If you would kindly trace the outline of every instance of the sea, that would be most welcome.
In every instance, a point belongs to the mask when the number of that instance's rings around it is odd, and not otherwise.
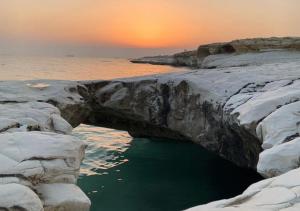
[[[109,58],[87,57],[79,57],[71,56],[61,57],[31,56],[20,56],[0,55],[0,80],[30,80],[39,79],[62,80],[100,80],[129,77],[149,75],[160,73],[164,73],[184,70],[187,68],[177,68],[169,66],[164,66],[162,65],[156,66],[148,64],[135,64],[130,62],[129,59],[119,58]]]
[[[162,139],[133,138],[125,131],[121,131],[108,128],[102,128],[83,124],[74,129],[73,134],[87,143],[86,156],[82,164],[78,184],[91,200],[92,204],[91,211],[179,211],[198,205],[225,198],[229,198],[241,193],[251,184],[262,179],[258,174],[251,170],[240,168],[195,144],[190,142]],[[118,58],[78,57],[71,56],[65,57],[28,57],[0,55],[0,80],[33,80],[37,79],[78,80],[97,80],[141,76],[162,73],[186,71],[186,68],[178,68],[167,66],[144,64],[131,64],[128,59]]]

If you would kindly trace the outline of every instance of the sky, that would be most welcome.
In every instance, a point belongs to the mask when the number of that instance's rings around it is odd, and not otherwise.
[[[98,54],[104,56],[136,56],[146,54],[161,54],[173,52],[185,49],[192,49],[202,44],[225,41],[241,38],[281,36],[300,36],[300,15],[299,11],[300,5],[300,0],[42,0],[0,0],[0,51],[6,51],[28,53],[32,52],[41,53],[59,53]]]

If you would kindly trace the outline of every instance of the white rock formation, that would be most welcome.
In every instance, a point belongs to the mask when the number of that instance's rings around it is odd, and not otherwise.
[[[62,135],[54,133],[38,132],[16,132],[12,133],[6,133],[0,134],[0,159],[2,164],[0,167],[0,176],[18,175],[20,177],[25,178],[33,184],[62,182],[75,183],[76,181],[81,162],[84,156],[85,145],[83,142],[72,136]]]
[[[123,79],[91,86],[91,90],[95,90],[93,108],[99,112],[97,118],[102,125],[111,116],[113,122],[118,122],[117,126],[122,128],[137,136],[153,136],[183,139],[189,139],[218,154],[240,165],[254,168],[265,177],[274,177],[252,186],[246,192],[238,197],[209,204],[195,209],[206,210],[298,210],[300,201],[297,184],[289,184],[297,181],[294,177],[300,176],[299,171],[290,171],[299,168],[300,164],[299,112],[300,90],[300,38],[271,38],[267,39],[240,40],[227,43],[200,46],[197,52],[187,52],[182,60],[189,61],[199,60],[195,64],[200,65],[203,69],[180,73],[131,79]],[[268,184],[272,180],[281,182],[278,186]],[[135,131],[130,130],[135,127]]]
[[[72,130],[72,126],[65,120],[60,116],[60,112],[57,108],[52,105],[47,103],[37,102],[29,102],[25,103],[12,103],[0,104],[0,132],[11,131],[30,131],[34,130],[47,131],[52,131],[65,134],[70,134]]]
[[[292,80],[290,85],[282,85],[276,89],[271,89],[261,90],[257,91],[252,94],[252,98],[245,103],[241,105],[234,109],[232,113],[234,115],[236,112],[239,116],[238,119],[241,125],[245,126],[245,127],[250,129],[253,124],[255,124],[269,115],[280,107],[285,105],[300,100],[300,81],[293,82]]]
[[[91,203],[89,199],[76,185],[72,184],[63,184],[58,183],[54,184],[45,184],[39,185],[36,189],[41,198],[45,199],[44,202],[44,209],[45,211],[68,210],[81,211],[85,211],[89,210]]]
[[[190,211],[239,211],[237,210],[244,211],[244,210],[251,211],[290,211],[299,210],[300,206],[300,168],[298,168],[280,176],[264,180],[260,182],[256,183],[252,185],[241,195],[231,199],[214,202],[204,205],[195,207],[187,210]]]
[[[276,63],[287,63],[293,60],[295,60],[300,59],[300,56],[298,52],[282,51],[265,51],[267,52],[253,53],[238,54],[233,56],[232,54],[221,54],[213,55],[206,57],[203,61],[201,65],[201,68],[216,68],[237,67],[241,67],[257,65],[262,65],[275,63],[273,62],[276,61]]]
[[[300,167],[300,139],[299,137],[297,138],[292,140],[286,143],[285,143],[264,151],[260,154],[259,161],[257,167],[257,171],[261,174],[266,177],[271,177],[275,176],[280,175],[293,169]]]
[[[5,87],[0,88],[0,95],[2,95],[0,109],[0,209],[9,210],[40,211],[46,210],[51,211],[61,210],[70,211],[88,211],[91,203],[82,191],[75,185],[79,172],[81,162],[84,157],[85,143],[72,136],[64,134],[70,134],[72,130],[72,126],[62,117],[59,109],[51,104],[37,101],[48,101],[48,98],[53,96],[45,96],[43,92],[49,93],[49,86],[39,84],[39,86],[31,88],[36,90],[31,90],[26,94],[26,88],[22,87],[22,82],[19,83],[11,82],[13,86],[9,85],[11,90],[6,92]],[[70,98],[64,99],[64,96],[55,96],[54,99],[63,100],[59,103],[62,108],[70,108]],[[58,89],[57,92],[53,92],[54,95],[65,95],[64,91],[59,90],[59,86],[53,89]],[[71,102],[71,106],[80,106],[82,100]],[[78,93],[75,92],[71,95],[79,97]],[[7,82],[0,82],[0,86]],[[60,87],[64,90],[67,87]],[[30,92],[40,92],[35,94]],[[13,96],[17,96],[14,101]]]
[[[48,211],[61,210],[73,210],[84,211],[89,210],[90,205],[90,201],[80,189],[74,185],[77,179],[81,162],[84,156],[85,144],[73,136],[65,135],[49,132],[12,132],[10,133],[4,133],[0,134],[0,160],[2,164],[0,167],[0,173],[1,177],[0,184],[0,195],[10,194],[11,199],[6,203],[2,203],[2,197],[0,201],[1,207],[9,208],[16,207],[21,207],[25,210],[43,210],[43,205]],[[13,196],[13,191],[18,191],[19,196]],[[33,190],[38,190],[38,197],[29,187]],[[11,188],[11,192],[7,192],[6,187]],[[21,198],[24,194],[24,199]]]
[[[80,124],[82,120],[86,117],[89,112],[88,108],[86,108],[84,99],[82,95],[88,94],[86,88],[77,82],[69,81],[62,81],[40,80],[34,81],[0,81],[0,104],[13,103],[16,107],[18,103],[22,104],[28,102],[43,102],[51,104],[58,108],[61,112],[64,119],[68,121],[72,126],[76,126]]]
[[[44,210],[43,205],[36,193],[35,193],[29,188],[25,186],[17,184],[8,184],[0,185],[0,209],[3,210],[14,210],[35,211],[40,211]]]
[[[78,94],[78,89],[79,83],[70,81],[62,81],[40,80],[33,81],[0,81],[0,101],[6,103],[13,102],[11,103],[20,102],[24,102],[43,101],[45,102],[51,100],[56,101],[59,105],[63,106],[63,105],[67,106],[71,104],[79,103],[83,102],[82,96]]]
[[[300,102],[296,102],[284,106],[276,110],[268,116],[258,125],[257,129],[257,133],[258,137],[262,140],[263,144],[262,145],[263,149],[271,148],[276,145],[282,144],[284,142],[288,141],[294,137],[299,136],[300,130],[299,126],[300,122]]]

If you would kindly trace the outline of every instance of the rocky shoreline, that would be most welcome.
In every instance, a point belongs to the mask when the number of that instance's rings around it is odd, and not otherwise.
[[[247,39],[235,40],[230,42],[224,43],[216,43],[204,45],[199,46],[197,50],[186,51],[172,55],[168,55],[148,57],[144,57],[130,60],[134,63],[147,63],[157,65],[187,66],[194,68],[216,68],[222,66],[232,67],[234,63],[227,63],[229,62],[234,62],[239,66],[247,66],[248,59],[244,58],[244,56],[234,58],[234,61],[228,61],[224,64],[223,59],[228,60],[227,56],[238,55],[242,55],[256,53],[260,53],[272,51],[300,51],[300,39],[296,37],[288,37],[280,38],[274,37],[272,38],[261,38]],[[213,61],[215,60],[219,62],[215,64]],[[260,61],[261,65],[266,63],[263,63]]]
[[[0,88],[0,128],[1,150],[0,157],[2,161],[0,187],[0,205],[3,209],[36,210],[89,210],[90,201],[76,185],[81,160],[84,156],[85,143],[78,140],[71,135],[72,128],[82,123],[125,130],[135,137],[162,137],[194,142],[230,161],[240,166],[254,169],[268,179],[252,185],[243,194],[232,199],[224,200],[197,207],[191,210],[297,210],[300,205],[300,192],[298,187],[300,182],[299,157],[299,135],[300,63],[299,38],[271,38],[267,39],[240,40],[228,43],[200,46],[198,50],[192,53],[185,52],[180,63],[201,68],[184,72],[106,81],[83,81],[79,82],[63,81],[0,81]],[[166,59],[171,63],[170,57],[164,57],[160,62]]]

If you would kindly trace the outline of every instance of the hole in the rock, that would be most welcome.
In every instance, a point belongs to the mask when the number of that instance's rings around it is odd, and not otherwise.
[[[248,186],[262,178],[253,171],[240,168],[228,162],[192,143],[179,141],[160,139],[155,140],[136,138],[132,139],[127,132],[104,128],[85,125],[81,125],[74,130],[74,134],[82,139],[87,141],[89,145],[86,152],[86,157],[82,165],[81,174],[78,184],[92,201],[92,211],[97,211],[101,210],[110,211],[120,210],[129,211],[151,211],[156,210],[171,211],[182,210],[197,205],[207,203],[211,201],[232,197],[243,192]]]
[[[220,50],[220,53],[235,53],[236,52],[235,48],[231,45],[230,44],[226,44],[222,46]]]

